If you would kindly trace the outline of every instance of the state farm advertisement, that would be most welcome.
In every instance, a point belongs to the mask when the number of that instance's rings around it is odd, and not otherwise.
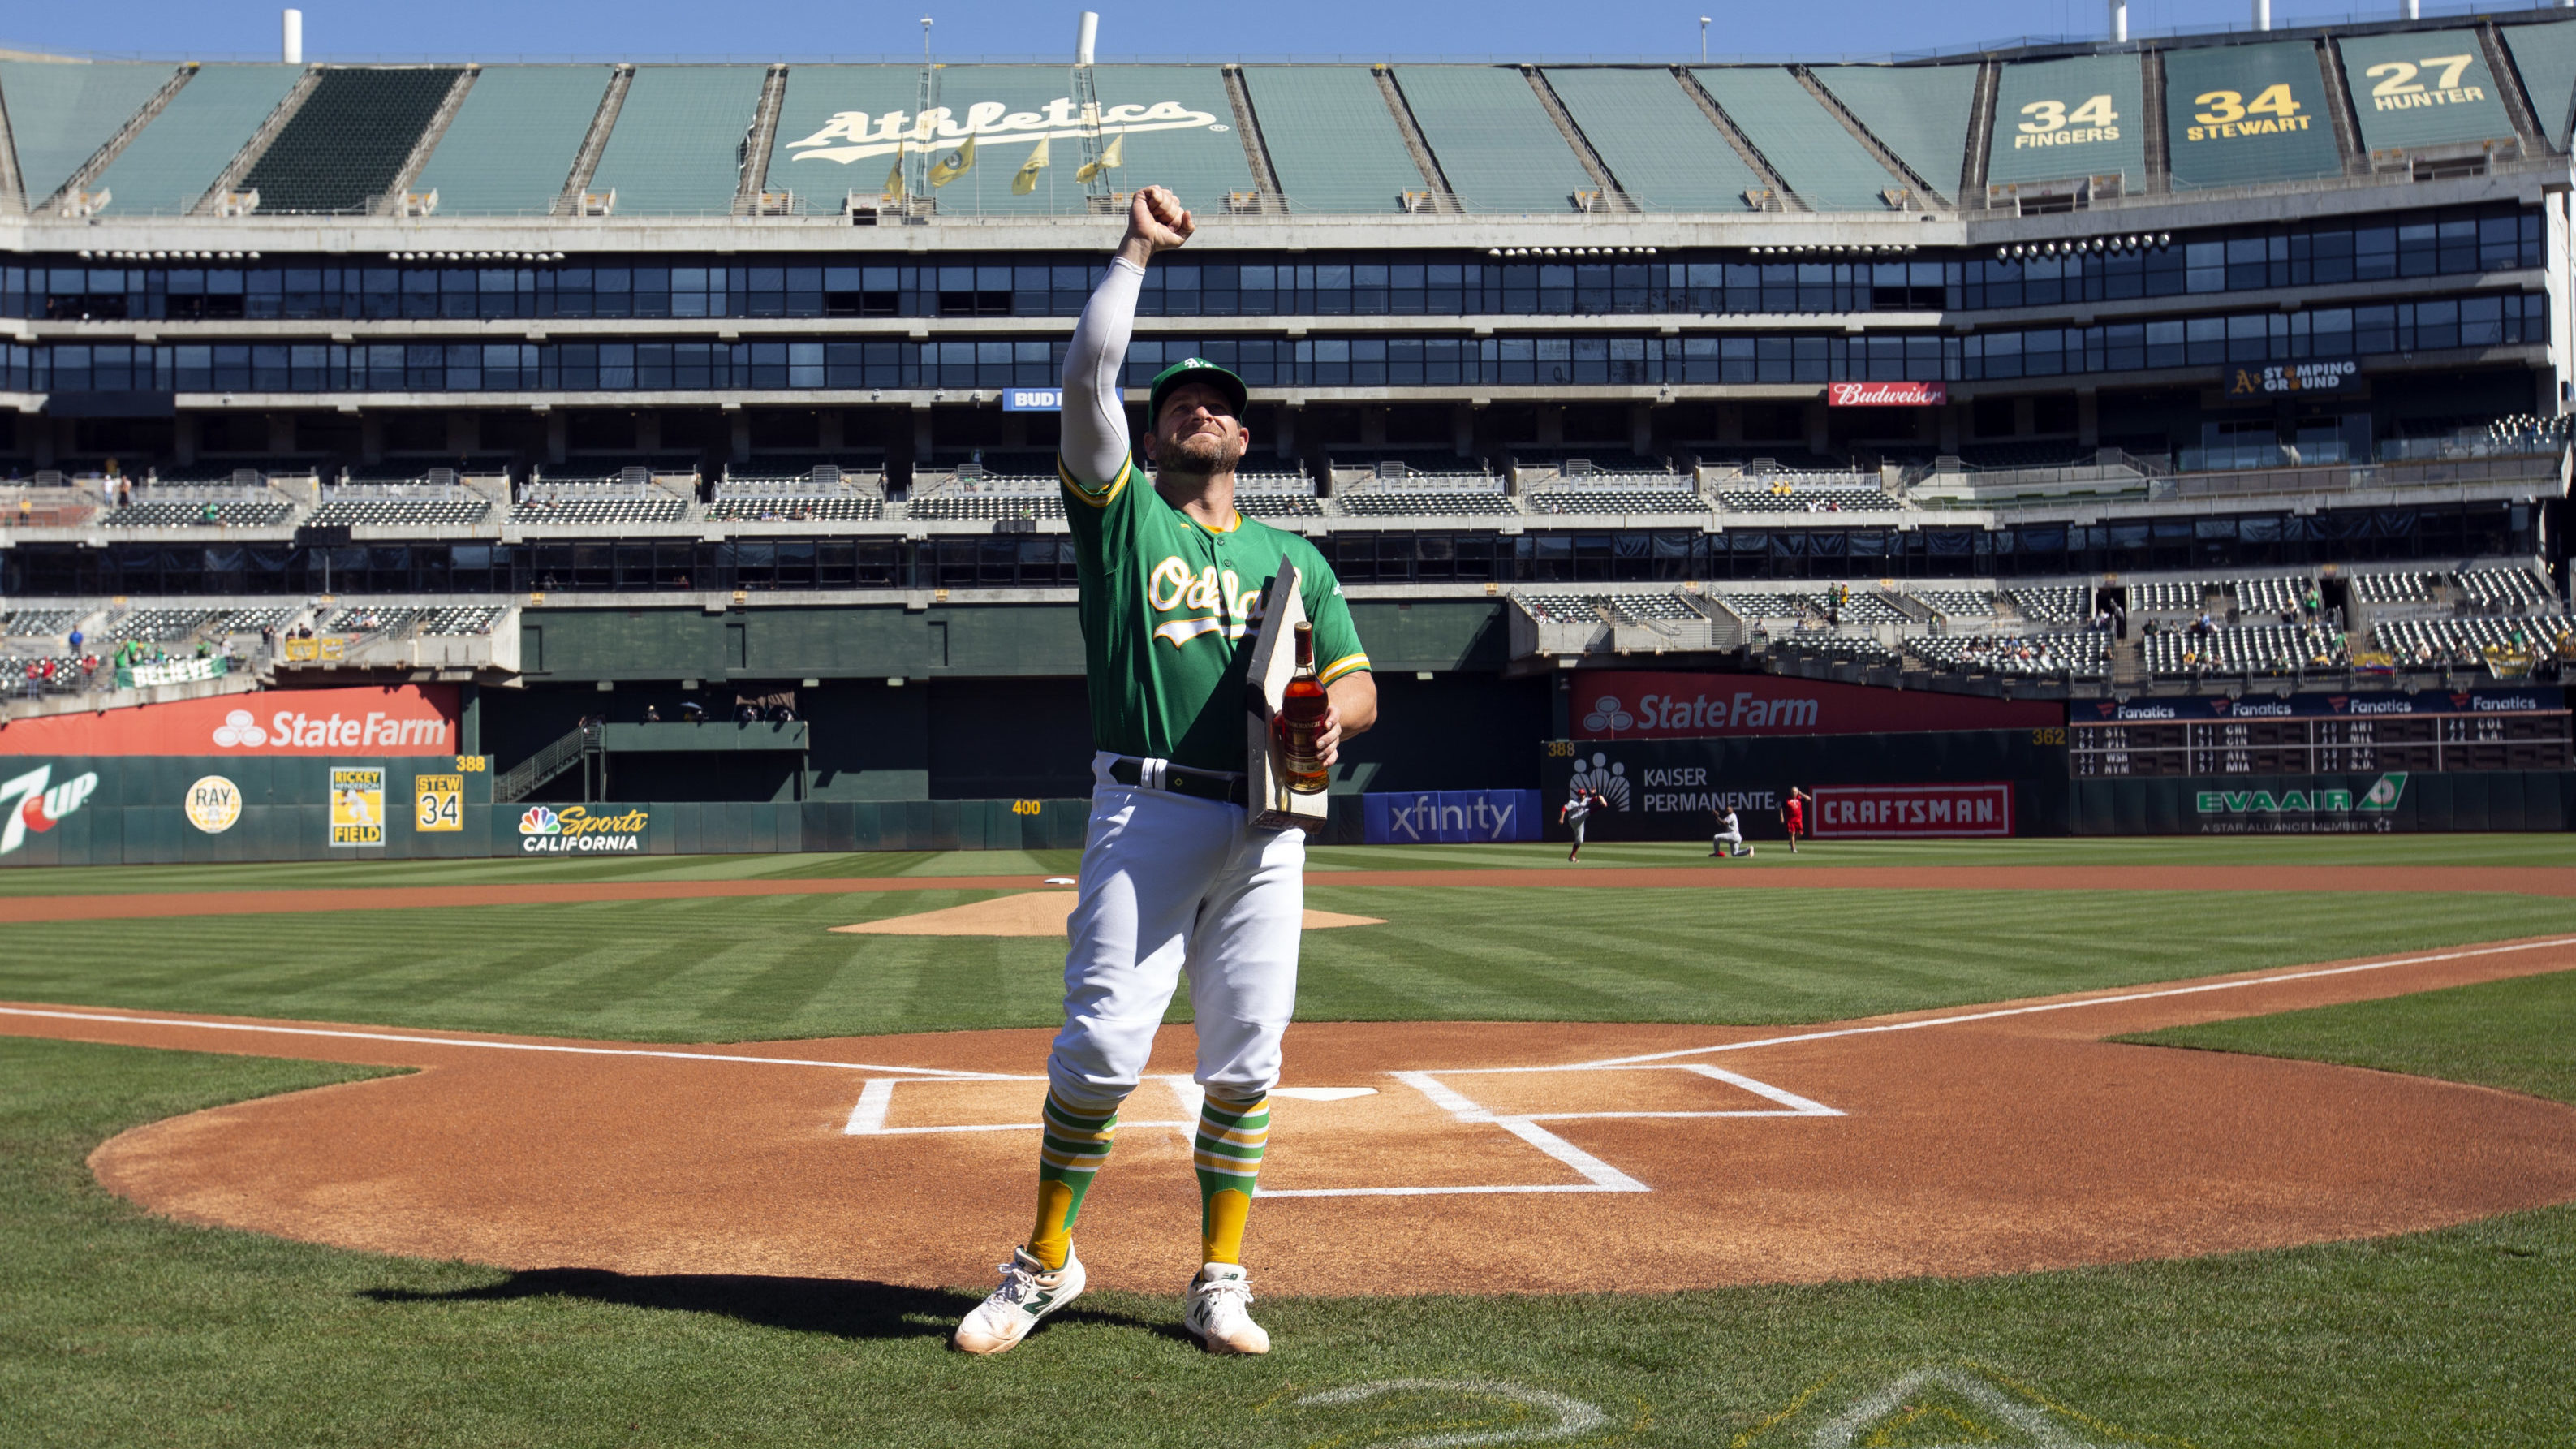
[[[2062,727],[2065,707],[2061,704],[1908,691],[1768,675],[1585,671],[1571,676],[1573,738],[1585,740],[1639,740],[1747,736],[1787,736]]]
[[[1998,782],[1964,784],[1819,786],[1812,791],[1815,801],[1811,832],[1818,839],[1999,837],[2013,834],[2012,785]]]
[[[457,751],[458,693],[453,685],[406,685],[256,692],[17,721],[0,730],[0,755],[93,756],[453,756]]]

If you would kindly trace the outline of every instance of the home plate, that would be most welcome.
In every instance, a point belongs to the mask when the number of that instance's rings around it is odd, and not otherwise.
[[[1024,937],[1063,937],[1078,894],[1070,890],[1023,893],[922,913],[829,928],[835,933],[928,936]],[[1303,928],[1312,930],[1385,923],[1382,919],[1313,910],[1303,912]]]

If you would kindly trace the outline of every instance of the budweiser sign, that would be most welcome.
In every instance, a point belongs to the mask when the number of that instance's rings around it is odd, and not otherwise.
[[[1946,404],[1946,383],[1906,381],[1902,382],[1841,382],[1828,384],[1827,400],[1830,407],[1901,406],[1932,406]]]

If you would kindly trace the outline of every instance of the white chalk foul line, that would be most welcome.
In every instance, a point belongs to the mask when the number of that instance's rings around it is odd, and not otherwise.
[[[119,1024],[173,1027],[495,1050],[828,1068],[854,1071],[907,1074],[918,1080],[972,1080],[1005,1081],[1040,1080],[1044,1078],[921,1067],[898,1067],[879,1064],[652,1049],[592,1047],[450,1038],[350,1030],[277,1026],[189,1019],[153,1018],[111,1014],[0,1007],[0,1015]]]
[[[2098,1006],[2239,989],[2576,944],[2576,936],[2469,948],[2335,967],[2310,969],[2250,978],[1873,1025],[1843,1028],[1592,1061],[1570,1066],[1498,1069],[1504,1071],[1541,1072],[1609,1068],[1669,1060],[1681,1057],[1893,1032]]]

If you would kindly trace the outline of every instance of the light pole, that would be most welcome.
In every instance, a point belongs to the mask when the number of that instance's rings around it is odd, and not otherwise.
[[[1699,17],[1701,62],[1705,64],[1708,58],[1707,49],[1707,31],[1712,18],[1704,15]]]

